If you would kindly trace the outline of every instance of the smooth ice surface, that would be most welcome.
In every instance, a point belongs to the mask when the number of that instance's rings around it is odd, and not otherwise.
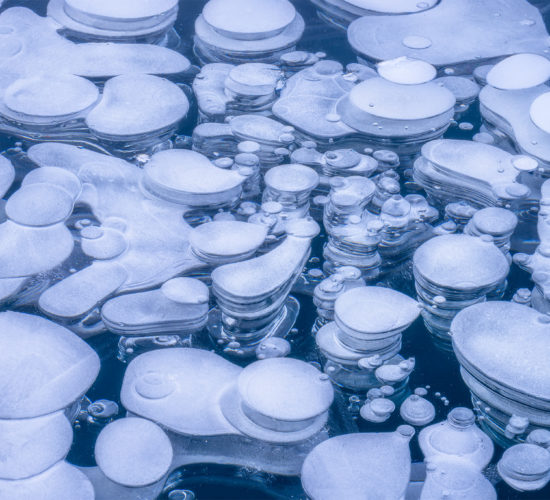
[[[77,76],[59,74],[61,75],[45,75],[17,80],[6,89],[3,97],[4,103],[10,111],[29,117],[34,116],[42,118],[48,118],[65,117],[79,113],[89,108],[95,104],[99,96],[99,92],[96,86],[88,80]]]
[[[0,480],[0,498],[15,500],[26,500],[34,498],[45,500],[59,500],[63,498],[74,500],[94,500],[95,496],[93,486],[84,474],[75,467],[67,463],[62,461],[44,472],[31,478],[13,481],[11,480]]]
[[[31,77],[43,73],[51,73],[53,68],[59,74],[71,74],[88,77],[108,77],[130,72],[162,74],[171,74],[186,71],[190,66],[189,60],[180,54],[167,48],[148,45],[95,43],[74,44],[57,33],[55,24],[50,19],[40,17],[30,10],[22,7],[14,7],[4,10],[0,15],[0,25],[8,27],[8,33],[3,35],[2,56],[0,66],[5,73],[2,83],[3,87],[20,77]]]
[[[364,334],[379,334],[403,330],[411,324],[420,314],[420,308],[417,302],[406,295],[388,288],[372,287],[358,287],[348,291],[337,298],[335,305],[335,315],[337,323],[341,328]]]
[[[33,476],[44,471],[65,458],[73,442],[73,429],[63,410],[39,417],[24,419],[6,419],[0,420],[0,439],[2,443],[2,459],[0,463],[0,479],[21,479]]]
[[[3,403],[0,409],[0,418],[29,418],[51,413],[66,407],[77,400],[91,386],[99,371],[99,358],[91,348],[70,331],[46,319],[36,316],[8,311],[0,314],[0,354],[3,368],[0,374],[0,396]]]
[[[288,0],[210,0],[205,6],[202,13],[204,20],[218,32],[232,38],[249,40],[277,35],[294,20],[296,13],[294,6]]]
[[[492,242],[484,241],[480,238],[464,235],[443,235],[430,239],[418,248],[414,255],[414,265],[416,269],[425,279],[434,284],[464,291],[496,285],[505,279],[509,270],[509,265],[504,256]]]
[[[550,453],[544,448],[528,443],[523,443],[511,447],[506,450],[496,466],[499,474],[503,480],[515,489],[521,491],[531,491],[541,489],[550,479]]]
[[[238,221],[214,221],[198,226],[192,230],[189,240],[194,251],[205,258],[229,260],[241,260],[252,255],[264,242],[267,235],[268,229],[265,225],[254,224]]]
[[[124,418],[112,422],[102,430],[97,439],[94,452],[95,459],[102,472],[110,479],[116,483],[131,487],[139,487],[146,486],[160,480],[169,470],[173,457],[173,450],[169,438],[161,428],[153,422],[139,418]]]
[[[216,166],[205,156],[197,152],[180,149],[162,151],[155,154],[145,166],[145,185],[160,196],[169,200],[193,206],[206,206],[229,202],[240,194],[241,186],[245,179],[238,171],[222,169]]]
[[[485,500],[497,500],[497,494],[491,483],[475,468],[460,459],[456,460],[443,460],[428,464],[426,479],[421,493],[420,500],[438,500],[446,497],[456,500],[482,499]]]
[[[478,373],[513,392],[540,399],[546,402],[550,402],[550,372],[547,361],[550,351],[549,325],[541,314],[529,307],[509,302],[492,301],[474,305],[458,313],[453,322],[451,329],[454,349],[461,364],[466,363]]]
[[[266,254],[243,262],[229,264],[216,268],[212,273],[214,294],[218,293],[223,296],[227,294],[247,300],[254,298],[263,298],[279,291],[286,284],[289,289],[291,284],[298,277],[298,273],[302,266],[309,252],[311,239],[318,234],[319,229],[315,221],[297,220],[299,231],[306,231],[295,235],[289,234],[280,245]]]
[[[113,2],[106,0],[65,0],[65,5],[71,9],[79,11],[88,15],[126,20],[146,18],[160,15],[178,6],[178,0],[140,0],[136,1],[130,0],[117,0],[117,2]]]
[[[86,117],[86,123],[91,130],[101,136],[135,136],[150,133],[172,127],[185,116],[189,108],[189,103],[183,91],[175,84],[168,80],[151,75],[139,75],[133,74],[118,76],[107,81],[103,90],[101,101]]]
[[[187,349],[167,349],[148,352],[136,358],[129,364],[124,377],[121,392],[121,401],[126,409],[136,415],[152,420],[167,429],[187,435],[204,435],[233,434],[237,432],[224,418],[217,403],[226,389],[236,380],[242,369],[217,355],[205,350]]]
[[[537,97],[532,103],[529,112],[532,122],[543,131],[550,134],[550,120],[548,116],[550,109],[550,91]]]
[[[37,184],[28,184],[17,191],[8,199],[5,209],[9,219],[18,224],[29,226],[43,227],[59,223],[66,220],[70,215],[73,209],[73,199],[68,192],[51,184],[41,183]]]
[[[319,370],[310,365],[299,360],[288,358],[272,358],[253,363],[244,369],[240,375],[238,381],[239,392],[244,403],[255,411],[267,417],[285,421],[297,421],[311,419],[327,411],[333,400],[333,389],[329,380],[323,376]]]
[[[350,434],[334,437],[318,445],[308,456],[303,465],[301,477],[303,488],[312,500],[330,500],[335,498],[344,497],[350,500],[388,500],[402,498],[408,485],[410,472],[410,462],[409,441],[414,433],[413,429],[407,426],[403,426],[393,433],[372,433]]]
[[[550,61],[541,55],[527,54],[517,54],[509,57],[498,63],[491,69],[487,75],[487,84],[499,89],[506,90],[516,90],[534,87],[544,83],[550,79]]]
[[[353,49],[364,58],[377,61],[390,59],[404,55],[419,58],[436,66],[452,65],[471,62],[478,64],[485,60],[523,52],[543,53],[547,46],[548,35],[540,11],[524,0],[487,0],[481,3],[476,0],[443,0],[433,8],[415,14],[384,16],[365,16],[353,22],[348,29],[348,39]],[[460,26],[459,40],[448,35]],[[527,23],[522,20],[533,21]]]
[[[403,84],[421,84],[433,80],[436,76],[436,71],[435,67],[428,63],[419,59],[413,59],[405,56],[394,59],[381,62],[377,64],[377,70],[379,75],[385,79],[394,83]]]

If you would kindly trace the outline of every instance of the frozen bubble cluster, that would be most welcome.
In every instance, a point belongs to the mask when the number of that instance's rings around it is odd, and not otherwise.
[[[542,0],[112,0],[9,0],[0,11],[0,500],[177,500],[247,498],[383,500],[478,500],[550,498],[550,34],[550,5]]]

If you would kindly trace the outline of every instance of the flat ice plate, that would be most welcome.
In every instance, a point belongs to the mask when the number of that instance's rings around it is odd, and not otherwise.
[[[288,0],[211,0],[205,6],[202,13],[204,20],[218,32],[227,36],[237,38],[241,35],[256,37],[266,37],[278,34],[294,20],[296,13],[294,6]]]
[[[98,356],[88,345],[73,333],[51,321],[32,315],[8,311],[0,314],[0,363],[2,367],[0,374],[0,418],[28,418],[42,415],[62,409],[74,402],[91,386],[99,371],[100,363]]]
[[[310,364],[303,361],[290,358],[270,358],[255,362],[245,368],[239,376],[238,382],[239,394],[246,405],[262,415],[278,420],[287,421],[301,421],[311,419],[327,411],[332,403],[334,395],[333,389],[329,378]]]
[[[22,480],[0,480],[0,498],[8,500],[27,500],[31,499],[50,500],[59,500],[63,499],[80,500],[94,500],[95,496],[93,486],[84,473],[74,466],[64,461],[63,460],[41,474]]]
[[[419,305],[415,300],[397,291],[384,287],[371,286],[367,287],[358,287],[343,293],[335,302],[335,313],[339,323],[352,330],[360,332],[377,334],[405,328],[415,320],[420,313]]]
[[[122,418],[111,423],[102,430],[97,439],[94,454],[97,464],[108,478],[119,484],[130,487],[139,487],[148,485],[160,480],[169,470],[173,457],[173,450],[169,438],[159,426],[148,420],[140,418]]]
[[[86,117],[86,123],[91,130],[101,135],[116,136],[134,136],[159,131],[174,125],[186,116],[189,107],[189,103],[183,91],[175,84],[162,78],[150,75],[141,74],[129,74],[115,77],[106,82],[101,101]]]
[[[192,230],[190,236],[190,243],[193,248],[204,254],[215,256],[223,256],[225,257],[242,255],[253,251],[260,247],[263,243],[267,234],[267,229],[265,225],[247,223],[238,221],[213,221],[199,226]]]
[[[317,500],[347,499],[352,500],[386,500],[403,498],[408,484],[411,466],[408,439],[396,433],[358,433],[342,435],[326,440],[311,451],[304,462],[301,475],[302,485],[308,496]]]
[[[486,77],[487,84],[503,90],[516,90],[534,87],[544,83],[550,79],[550,62],[547,58],[540,55],[527,53],[513,55],[496,64],[488,73]]]
[[[306,166],[298,164],[289,164],[287,165],[281,165],[273,167],[265,173],[264,180],[267,186],[280,191],[292,193],[297,193],[314,189],[319,184],[319,176],[315,170]]]
[[[207,435],[234,434],[238,432],[226,421],[219,407],[219,400],[229,385],[233,384],[241,371],[240,367],[209,351],[191,348],[172,348],[147,352],[137,357],[129,364],[124,377],[121,392],[121,401],[125,408],[132,413],[151,420],[172,431],[188,435]]]
[[[451,325],[453,347],[459,359],[464,359],[477,370],[492,380],[513,390],[537,398],[550,402],[550,366],[548,362],[550,358],[550,324],[546,322],[548,317],[529,307],[510,302],[498,301],[491,301],[471,306],[458,313]]]
[[[495,285],[506,278],[509,270],[509,265],[504,255],[493,243],[484,241],[480,238],[462,234],[453,234],[434,237],[423,244],[416,250],[413,260],[416,270],[426,279],[435,284],[459,290],[470,290]]]
[[[99,92],[97,88],[92,82],[78,76],[61,74],[34,77],[17,80],[6,89],[4,96],[4,103],[11,111],[29,116],[52,117],[70,115],[85,110],[91,106],[98,100]]]
[[[237,188],[245,179],[235,171],[222,169],[213,165],[211,161],[202,154],[188,150],[179,149],[157,152],[145,166],[145,173],[153,182],[169,190],[179,191],[183,193],[202,194],[219,193]]]
[[[367,16],[357,19],[348,27],[348,40],[355,51],[367,58],[379,61],[402,56],[416,57],[438,66],[450,65],[468,61],[480,61],[526,51],[543,54],[547,46],[548,35],[540,11],[524,0],[443,0],[436,6],[422,12],[407,15]],[[455,32],[460,25],[459,39],[449,37],[449,33]]]
[[[161,15],[175,8],[178,4],[178,0],[80,0],[65,0],[65,6],[73,10],[92,16],[103,18],[126,20],[134,20],[147,18]]]
[[[429,118],[440,115],[453,108],[455,101],[454,95],[447,89],[432,82],[428,82],[416,85],[404,85],[391,82],[382,78],[372,78],[355,86],[349,94],[346,104],[352,108],[378,117],[399,120],[417,120]]]

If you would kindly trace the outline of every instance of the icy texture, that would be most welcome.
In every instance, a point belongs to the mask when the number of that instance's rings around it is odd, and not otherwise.
[[[475,468],[466,462],[459,460],[446,460],[428,464],[426,479],[421,493],[420,500],[438,500],[442,498],[447,498],[450,500],[468,500],[470,499],[497,500],[497,494],[491,483]]]
[[[525,443],[513,446],[505,451],[502,457],[497,464],[497,470],[502,479],[514,489],[520,491],[533,491],[541,489],[547,484],[550,479],[550,453],[543,448],[532,444]]]
[[[448,413],[447,420],[422,429],[418,437],[420,446],[424,455],[426,462],[433,463],[441,460],[454,459],[460,459],[466,461],[473,467],[482,470],[487,466],[493,455],[494,447],[490,438],[475,426],[475,414],[468,408],[455,408]]]
[[[410,462],[409,441],[415,432],[410,426],[402,426],[392,433],[367,433],[342,435],[329,439],[314,449],[308,456],[302,468],[301,480],[305,491],[312,500],[328,500],[342,496],[351,500],[397,499],[403,497],[409,480]]]
[[[3,403],[0,409],[0,418],[7,419],[28,418],[40,416],[63,409],[81,397],[94,381],[99,371],[99,357],[90,347],[68,330],[52,322],[40,317],[16,312],[2,312],[0,316],[0,353],[3,369],[0,373],[1,398]]]
[[[62,410],[41,417],[22,419],[6,419],[0,420],[0,438],[3,444],[2,461],[0,465],[0,479],[24,479],[42,473],[56,463],[65,458],[73,442],[73,432],[71,424]]]
[[[0,480],[0,497],[12,500],[27,500],[33,498],[39,498],[43,500],[58,500],[61,498],[69,498],[73,500],[94,500],[95,496],[93,486],[84,474],[75,467],[65,462],[61,461],[43,473],[27,479],[13,481],[9,480]]]
[[[94,455],[97,463],[102,472],[112,481],[125,486],[136,487],[146,486],[160,480],[168,472],[172,462],[173,454],[172,446],[169,439],[162,429],[152,422],[137,418],[125,418],[113,422],[103,429],[96,441]]]
[[[86,116],[86,123],[92,132],[103,138],[109,138],[113,136],[120,138],[143,135],[167,129],[176,125],[186,114],[189,108],[188,100],[182,90],[170,81],[149,75],[137,75],[133,74],[119,76],[109,80],[104,87],[101,102]]]
[[[442,0],[433,8],[415,14],[387,16],[366,16],[353,22],[348,29],[348,39],[353,49],[365,59],[378,61],[398,57],[403,55],[421,59],[439,67],[455,65],[468,73],[476,66],[482,64],[484,60],[491,59],[522,52],[542,53],[547,47],[546,39],[548,35],[539,11],[524,0],[488,0],[481,4],[475,0]],[[462,26],[459,40],[448,36],[458,25]],[[521,22],[526,19],[532,22]]]

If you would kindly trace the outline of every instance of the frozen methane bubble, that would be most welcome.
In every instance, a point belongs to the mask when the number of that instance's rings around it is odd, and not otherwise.
[[[443,205],[453,202],[465,201],[476,206],[503,206],[527,198],[531,191],[527,185],[521,183],[520,171],[515,165],[517,157],[494,146],[472,141],[448,139],[442,139],[427,143],[422,148],[422,155],[414,162],[413,179],[433,198]]]
[[[258,360],[270,358],[274,358],[283,357],[287,356],[291,350],[291,344],[285,339],[277,337],[271,337],[265,339],[260,343],[256,349],[256,356]]]
[[[529,52],[543,54],[547,46],[548,34],[539,11],[525,0],[488,0],[481,4],[475,0],[451,1],[439,1],[433,8],[412,14],[398,15],[366,16],[356,20],[348,28],[348,39],[355,52],[359,54],[360,60],[377,61],[390,59],[400,56],[420,58],[439,68],[452,66],[460,73],[470,74],[476,66],[504,56],[525,52],[527,46]],[[447,35],[455,29],[458,23],[464,27],[460,35],[460,43]],[[528,25],[517,21],[526,18],[531,18],[534,22]]]
[[[205,326],[207,319],[209,295],[208,287],[198,280],[193,278],[174,278],[165,282],[160,289],[129,294],[125,294],[108,300],[101,308],[101,316],[104,323],[111,332],[125,336],[143,336],[176,334],[183,337],[187,337],[192,333],[199,330]]]
[[[389,2],[378,0],[312,0],[312,2],[318,9],[319,14],[322,19],[339,28],[345,30],[350,22],[362,16],[401,15],[412,13],[421,12],[432,7],[439,2],[435,0],[420,1],[416,0],[401,0]]]
[[[70,331],[46,319],[36,316],[8,311],[0,314],[0,325],[3,333],[0,337],[1,353],[3,370],[0,372],[3,404],[0,410],[0,419],[15,419],[32,418],[53,413],[66,408],[79,399],[91,385],[99,372],[99,358],[91,348]]]
[[[494,447],[491,439],[476,426],[474,412],[467,408],[459,407],[450,411],[445,421],[427,427],[421,431],[418,437],[420,446],[427,462],[433,463],[440,460],[453,459],[461,459],[468,462],[471,466],[481,471],[489,464],[493,455]]]
[[[59,461],[64,459],[68,452],[73,441],[73,432],[71,424],[63,411],[58,411],[45,415],[33,418],[17,419],[0,419],[0,434],[4,447],[3,461],[0,467],[0,479],[8,479],[13,480],[29,478],[45,471]]]
[[[96,440],[94,455],[98,466],[106,477],[117,484],[134,488],[146,486],[161,480],[169,471],[173,458],[172,446],[166,433],[156,424],[148,420],[130,417],[117,420],[106,426],[101,432]]]
[[[497,465],[497,469],[500,476],[507,484],[516,490],[521,491],[534,491],[542,489],[550,480],[550,452],[542,447],[533,444],[525,443],[512,446],[506,450]]]
[[[306,454],[328,436],[324,430],[333,396],[333,389],[329,380],[318,370],[306,362],[288,358],[274,358],[257,361],[242,369],[208,350],[174,348],[148,352],[137,357],[128,365],[122,386],[121,400],[126,409],[134,415],[151,420],[168,430],[174,451],[173,468],[194,462],[194,449],[207,462],[251,466],[270,473],[295,474],[299,472]],[[283,445],[286,452],[282,458],[274,450]]]
[[[319,232],[319,225],[311,219],[290,219],[285,226],[286,236],[281,244],[264,255],[240,262],[227,264],[216,268],[212,273],[212,288],[217,304],[217,309],[210,316],[209,326],[211,335],[222,344],[227,343],[231,353],[238,355],[253,355],[258,343],[270,336],[285,337],[293,326],[299,309],[298,301],[288,295],[310,254],[311,241]],[[233,350],[231,342],[235,338],[240,344],[239,349]]]
[[[203,261],[213,265],[220,265],[243,260],[251,258],[264,243],[268,230],[265,225],[230,220],[226,221],[214,221],[199,225],[191,231],[189,240],[193,253]]]
[[[296,44],[301,37],[305,27],[303,19],[288,0],[210,0],[204,7],[202,13],[195,22],[195,51],[202,62],[276,62],[282,54],[293,51]]]
[[[550,128],[546,115],[548,109],[550,88],[547,84],[541,84],[519,90],[501,89],[488,85],[483,88],[479,95],[480,109],[484,123],[485,131],[491,134],[496,144],[506,148],[506,144],[512,143],[515,150],[530,156],[539,162],[540,168],[546,171],[550,169]]]
[[[511,56],[496,64],[487,74],[487,84],[495,88],[503,90],[515,90],[528,89],[542,84],[546,82],[550,79],[550,60],[541,55],[526,53],[528,54],[518,54]]]
[[[204,121],[224,123],[226,116],[254,113],[269,115],[271,106],[276,98],[276,87],[282,77],[282,73],[279,67],[273,64],[257,63],[247,63],[236,66],[222,63],[213,63],[203,66],[193,82],[193,90],[197,98],[200,114]]]
[[[263,202],[275,201],[280,203],[283,208],[280,217],[284,219],[300,218],[309,215],[310,196],[312,191],[316,188],[319,183],[319,175],[312,168],[298,164],[290,164],[273,167],[266,172],[264,176],[265,188],[261,198]]]
[[[384,422],[389,419],[395,408],[395,404],[390,400],[382,397],[369,400],[368,399],[361,408],[360,413],[361,417],[369,422],[378,423]]]
[[[192,151],[181,149],[173,149],[156,153],[144,167],[144,187],[160,198],[179,204],[200,207],[209,207],[216,208],[235,203],[239,197],[245,177],[237,171],[223,169],[216,166],[202,154]]]
[[[545,361],[549,349],[547,316],[542,315],[532,308],[511,302],[492,301],[471,306],[458,313],[451,326],[453,348],[461,365],[461,375],[472,394],[478,408],[485,417],[481,422],[485,430],[505,443],[512,439],[517,440],[524,432],[539,428],[547,429],[550,425],[547,414],[550,398],[547,389],[548,370]],[[521,416],[521,427],[505,438],[504,433],[509,424],[518,420],[514,415]]]
[[[8,86],[3,96],[2,115],[9,119],[35,125],[67,121],[82,117],[85,112],[90,110],[97,102],[99,97],[99,92],[96,86],[87,79],[72,75],[50,74],[18,79]]]
[[[366,390],[372,387],[378,387],[386,384],[375,377],[375,370],[385,363],[387,367],[397,366],[405,360],[397,354],[401,347],[401,333],[418,317],[420,310],[416,301],[401,293],[387,288],[377,287],[356,287],[340,295],[335,302],[334,322],[329,322],[318,331],[315,340],[324,358],[324,370],[336,384],[354,390]],[[407,371],[405,375],[398,380],[391,380],[391,384],[403,381],[411,371]]]
[[[70,74],[92,78],[103,79],[127,73],[170,75],[181,74],[188,71],[191,65],[189,60],[177,52],[164,47],[144,44],[82,43],[76,44],[66,39],[57,32],[58,26],[49,18],[42,18],[27,8],[14,7],[4,10],[0,15],[0,25],[5,26],[3,36],[3,56],[0,65],[5,70],[10,69],[6,76],[8,83],[19,77],[37,76],[42,73],[51,73],[54,68],[56,74]],[[124,2],[115,2],[119,5]]]
[[[389,81],[400,84],[418,84],[425,83],[432,80],[436,77],[436,69],[430,64],[424,61],[403,56],[398,58],[384,61],[377,64],[377,70],[379,75],[383,78]]]
[[[468,306],[484,300],[487,295],[502,288],[509,271],[509,263],[501,251],[489,240],[463,234],[448,234],[434,237],[423,244],[416,250],[413,260],[413,269],[417,294],[420,303],[425,306],[422,314],[426,327],[438,339],[442,341],[442,347],[450,343],[449,331],[452,319],[458,312]],[[445,300],[435,300],[440,296]]]
[[[401,405],[400,412],[401,417],[409,424],[416,426],[424,426],[430,423],[435,417],[435,408],[432,403],[417,394],[413,394],[406,399]]]
[[[448,498],[454,500],[467,500],[472,499],[497,500],[497,494],[491,483],[474,467],[467,462],[460,459],[451,459],[447,458],[433,462],[428,462],[426,478],[419,500],[439,500],[442,498]]]
[[[185,117],[189,108],[189,103],[183,91],[176,85],[168,80],[152,75],[121,75],[110,80],[105,84],[101,101],[86,117],[86,124],[97,136],[105,140],[127,140],[147,134],[160,134],[176,127],[179,121]]]
[[[84,473],[79,470],[78,468],[63,461],[61,461],[42,473],[27,479],[17,480],[6,480],[0,479],[0,497],[12,500],[26,500],[32,498],[39,498],[43,500],[58,500],[61,498],[69,498],[73,500],[94,500],[95,496],[93,486]]]
[[[272,109],[274,115],[297,128],[309,138],[324,146],[345,142],[351,135],[358,146],[380,149],[394,149],[401,155],[410,155],[416,152],[424,142],[439,137],[447,129],[454,114],[455,98],[453,92],[422,77],[419,83],[397,83],[378,76],[369,75],[364,81],[350,82],[344,78],[342,65],[334,61],[322,61],[292,76]],[[401,78],[393,78],[401,82]]]
[[[0,358],[3,368],[0,374],[0,394],[3,404],[0,413],[0,432],[3,444],[3,454],[0,466],[0,497],[19,499],[38,497],[52,500],[62,495],[68,498],[93,499],[93,488],[82,474],[63,461],[73,441],[73,431],[67,415],[68,408],[77,403],[96,378],[100,365],[99,358],[91,348],[71,332],[60,326],[41,317],[11,311],[0,313]]]
[[[414,434],[414,429],[409,426],[399,426],[395,432],[379,433],[367,433],[347,434],[334,437],[317,446],[307,457],[304,463],[301,474],[302,485],[308,497],[314,500],[328,500],[341,497],[353,499],[366,498],[403,498],[409,481],[411,462],[409,442]]]
[[[500,248],[509,261],[511,261],[510,251],[511,243],[511,238],[518,224],[518,217],[514,212],[500,207],[487,207],[476,212],[464,228],[464,233],[474,236],[488,235],[492,237],[495,245]]]
[[[63,27],[62,31],[71,37],[84,41],[104,41],[123,42],[152,41],[156,43],[164,43],[166,34],[172,27],[176,19],[178,10],[178,0],[172,0],[120,0],[113,2],[106,0],[95,1],[85,0],[50,0],[48,7],[48,15]]]

